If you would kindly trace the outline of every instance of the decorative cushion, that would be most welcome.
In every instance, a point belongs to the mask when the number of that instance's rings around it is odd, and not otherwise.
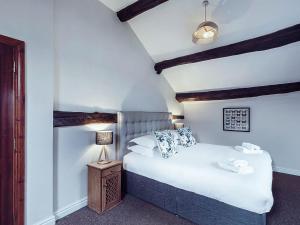
[[[156,138],[159,149],[161,153],[161,156],[166,159],[177,153],[173,139],[172,135],[167,131],[155,131],[154,134]]]
[[[177,131],[178,130],[167,130],[170,134],[172,137],[175,144],[175,147],[181,144],[180,141],[180,137]]]
[[[178,132],[180,139],[181,146],[182,145],[185,147],[189,147],[196,144],[196,140],[195,139],[192,135],[192,132],[190,128],[180,128],[179,127]]]

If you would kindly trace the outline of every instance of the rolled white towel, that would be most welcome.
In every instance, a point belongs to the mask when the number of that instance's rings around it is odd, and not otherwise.
[[[235,146],[234,149],[240,152],[244,153],[245,149],[246,150],[248,149],[242,146]]]
[[[228,161],[222,162],[218,162],[219,167],[226,170],[236,173],[241,174],[249,174],[254,172],[254,168],[251,166],[249,166],[247,161],[245,160],[237,160],[231,159]]]
[[[261,150],[260,146],[255,145],[250,143],[244,142],[242,143],[242,147],[247,148],[249,150],[253,150],[253,151],[257,150]]]
[[[247,167],[243,167],[239,168],[238,173],[240,174],[244,174],[242,175],[246,174],[250,174],[254,172],[254,168],[251,166],[245,166]]]
[[[238,172],[238,168],[234,167],[234,166],[229,164],[226,162],[218,162],[218,166],[223,169],[233,172],[237,173]]]
[[[241,146],[235,146],[234,148],[235,150],[245,154],[262,154],[263,152],[263,150],[249,150],[248,148]]]
[[[252,150],[246,149],[242,152],[245,154],[262,154],[263,152],[263,150]]]
[[[233,166],[239,168],[247,167],[249,165],[248,161],[244,160],[234,160],[230,161]]]

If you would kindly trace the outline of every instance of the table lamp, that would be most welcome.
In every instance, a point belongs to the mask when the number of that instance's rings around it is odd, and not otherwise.
[[[183,128],[184,127],[184,123],[174,123],[174,127],[176,130],[180,128]]]
[[[100,164],[106,164],[112,161],[109,161],[107,152],[106,145],[110,145],[113,144],[113,132],[111,131],[97,131],[96,134],[96,145],[100,145],[102,146],[98,161],[97,163]],[[104,159],[102,159],[102,155],[104,154]]]

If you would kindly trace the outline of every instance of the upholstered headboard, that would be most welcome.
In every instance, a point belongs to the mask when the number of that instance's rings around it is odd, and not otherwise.
[[[128,142],[134,138],[145,135],[157,130],[171,129],[172,123],[171,113],[163,112],[130,112],[118,112],[117,145],[117,158],[122,159],[124,155],[128,152],[127,147]]]

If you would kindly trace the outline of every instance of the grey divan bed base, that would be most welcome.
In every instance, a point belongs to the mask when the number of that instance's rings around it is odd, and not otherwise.
[[[124,192],[136,197],[189,220],[200,225],[266,225],[266,214],[259,214],[235,207],[210,198],[186,191],[128,171],[124,170],[122,183]],[[127,145],[130,140],[136,137],[148,134],[156,130],[170,129],[172,125],[171,117],[171,113],[145,112],[118,112],[118,129],[117,138],[118,150],[117,154],[119,159],[122,159],[124,155],[128,153],[127,149]]]
[[[259,214],[238,208],[213,199],[190,192],[180,189],[134,173],[124,170],[123,173],[123,181],[122,179],[124,193],[126,193],[157,206],[174,214],[180,216],[197,224],[202,225],[266,225],[266,214]]]

